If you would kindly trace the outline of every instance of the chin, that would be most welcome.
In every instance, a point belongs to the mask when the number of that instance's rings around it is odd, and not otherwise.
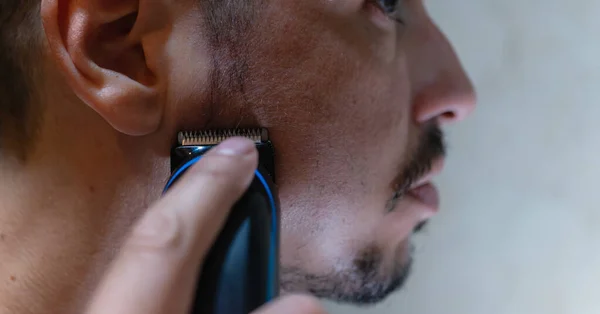
[[[367,248],[357,255],[349,267],[337,269],[328,273],[322,273],[318,274],[306,272],[301,268],[283,266],[281,272],[281,288],[284,293],[310,293],[316,297],[339,303],[361,306],[370,306],[380,303],[396,292],[402,289],[410,275],[413,261],[410,247],[403,246],[398,249],[397,258],[392,266],[384,267],[382,251],[374,247]]]

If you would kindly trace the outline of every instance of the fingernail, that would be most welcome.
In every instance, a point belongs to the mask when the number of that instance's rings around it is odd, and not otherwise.
[[[216,154],[232,156],[238,155],[244,155],[250,153],[254,148],[254,144],[251,140],[243,138],[231,138],[218,145],[215,149]]]

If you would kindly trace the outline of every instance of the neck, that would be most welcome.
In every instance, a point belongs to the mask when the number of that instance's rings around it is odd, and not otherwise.
[[[40,131],[42,135],[30,152],[26,164],[18,164],[7,161],[0,161],[0,293],[0,313],[79,313],[102,273],[118,249],[130,226],[149,205],[160,196],[161,185],[168,174],[168,159],[128,142],[106,126],[95,125],[87,121],[85,126],[60,126],[68,133],[57,129]],[[81,129],[96,136],[96,141],[81,133]]]

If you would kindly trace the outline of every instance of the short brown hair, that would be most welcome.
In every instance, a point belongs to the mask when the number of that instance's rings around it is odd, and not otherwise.
[[[32,61],[41,54],[41,23],[39,15],[40,0],[1,0],[0,5],[0,139],[0,151],[16,149],[21,141],[30,137],[31,130],[27,127],[28,113],[35,98],[35,80],[38,67]],[[5,136],[7,132],[12,134],[9,136]]]

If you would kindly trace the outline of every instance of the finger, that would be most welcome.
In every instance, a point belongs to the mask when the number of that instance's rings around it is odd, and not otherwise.
[[[207,153],[162,199],[149,209],[142,219],[135,226],[99,287],[88,311],[89,314],[112,313],[116,314],[157,313],[186,313],[191,301],[202,259],[215,239],[227,216],[229,210],[251,183],[257,164],[257,153],[252,142],[248,140],[235,138],[224,142]]]
[[[327,314],[325,310],[316,298],[310,296],[300,295],[290,295],[276,300],[260,308],[251,314]]]

